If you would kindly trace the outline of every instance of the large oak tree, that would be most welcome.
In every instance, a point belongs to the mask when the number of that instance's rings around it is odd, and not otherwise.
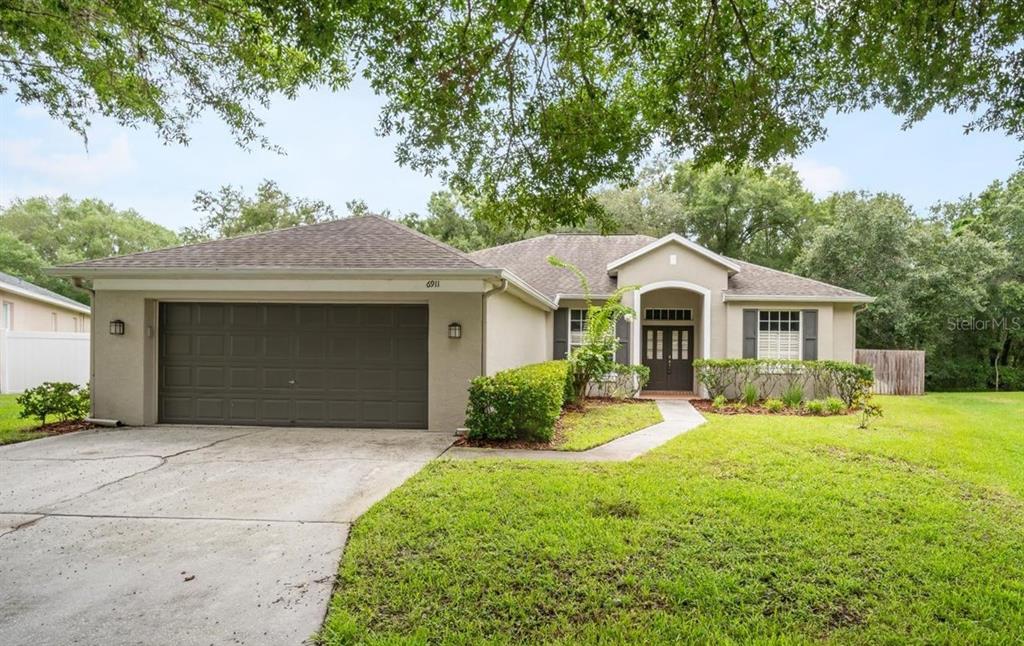
[[[399,136],[398,161],[424,171],[441,173],[458,193],[481,203],[481,214],[522,228],[580,224],[600,213],[591,189],[606,182],[629,182],[638,164],[655,148],[701,161],[766,161],[793,154],[823,135],[822,118],[830,110],[857,110],[881,104],[912,123],[934,110],[972,112],[967,129],[997,129],[1019,138],[1024,135],[1024,2],[1008,1],[871,0],[441,0],[372,1],[194,0],[115,2],[108,0],[0,0],[0,85],[84,133],[90,115],[101,112],[127,124],[152,123],[169,140],[187,141],[187,124],[204,110],[215,110],[244,144],[260,138],[256,109],[278,94],[291,96],[305,86],[343,87],[359,72],[386,98],[378,131]]]

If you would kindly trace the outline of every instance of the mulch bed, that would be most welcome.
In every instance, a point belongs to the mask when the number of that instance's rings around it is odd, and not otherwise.
[[[32,432],[38,432],[50,436],[60,435],[95,428],[97,426],[85,421],[80,420],[74,421],[53,422],[39,427]]]
[[[563,414],[556,423],[553,436],[551,442],[542,442],[522,440],[502,440],[470,439],[464,436],[457,437],[454,446],[481,448],[521,449],[536,450],[555,450],[564,440],[563,418],[566,412],[582,412],[585,407],[577,406],[567,406]],[[592,397],[586,399],[585,409],[589,409],[616,404],[637,404],[646,402],[650,400],[640,398],[620,400],[609,398]]]
[[[761,404],[757,404],[750,406],[736,407],[731,404],[725,407],[716,409],[712,404],[712,400],[706,399],[694,399],[689,401],[698,411],[722,415],[759,415],[782,416],[807,416],[818,417],[823,416],[808,412],[806,409],[791,409],[787,408],[777,412],[770,411]],[[841,414],[849,414],[854,411],[849,411]]]

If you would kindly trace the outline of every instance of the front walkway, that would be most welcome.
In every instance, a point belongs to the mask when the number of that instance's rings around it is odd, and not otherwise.
[[[662,422],[619,438],[600,446],[584,451],[570,451],[452,447],[442,456],[446,458],[461,459],[498,458],[544,460],[583,461],[629,461],[704,423],[705,419],[687,400],[657,400],[656,403],[663,417]]]

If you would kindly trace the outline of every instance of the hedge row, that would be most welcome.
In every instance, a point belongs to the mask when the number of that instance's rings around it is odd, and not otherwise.
[[[874,380],[873,369],[869,366],[849,362],[828,360],[807,361],[757,359],[700,359],[693,361],[697,376],[712,399],[730,391],[737,393],[750,384],[763,394],[779,392],[787,385],[795,385],[804,389],[813,388],[815,396],[833,395],[840,398],[848,407],[858,405],[866,399]]]
[[[525,439],[545,442],[550,441],[563,406],[572,399],[574,391],[568,361],[550,361],[506,370],[491,376],[478,377],[471,382],[466,420],[468,436],[473,439],[507,440],[512,439]]]

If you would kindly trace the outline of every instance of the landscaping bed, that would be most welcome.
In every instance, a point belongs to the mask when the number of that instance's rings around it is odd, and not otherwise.
[[[624,399],[588,398],[583,407],[575,406],[568,407],[557,420],[552,440],[545,442],[520,439],[499,440],[460,438],[455,443],[459,446],[516,449],[579,451],[595,447],[663,421],[655,401],[642,399]]]
[[[711,413],[725,415],[772,415],[795,416],[819,416],[823,413],[812,412],[803,407],[784,407],[780,409],[768,408],[763,401],[749,405],[736,402],[732,402],[723,406],[716,405],[712,399],[694,399],[689,402],[699,411],[703,413]],[[857,412],[851,409],[847,409],[839,413],[828,413],[832,415],[849,415]]]

